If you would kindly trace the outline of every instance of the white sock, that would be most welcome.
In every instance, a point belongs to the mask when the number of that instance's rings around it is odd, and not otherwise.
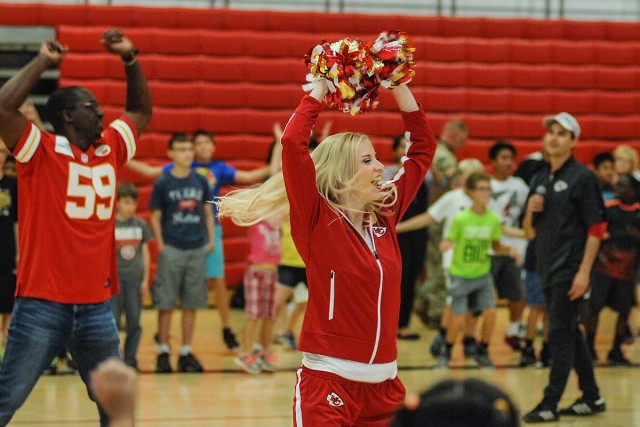
[[[519,332],[520,324],[520,322],[510,322],[508,327],[508,331],[507,335],[510,336],[518,336]]]
[[[168,344],[160,344],[158,347],[159,354],[160,353],[168,353],[170,352],[170,348]]]
[[[184,345],[181,347],[180,354],[182,356],[183,356],[187,355],[192,352],[192,347],[189,345]]]

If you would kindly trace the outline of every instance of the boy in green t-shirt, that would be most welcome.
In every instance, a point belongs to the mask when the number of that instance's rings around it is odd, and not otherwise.
[[[473,202],[471,208],[459,212],[454,218],[447,237],[441,244],[441,250],[445,251],[453,246],[453,257],[450,269],[451,283],[449,290],[453,315],[446,337],[446,349],[438,360],[438,366],[448,366],[453,345],[464,325],[464,319],[469,310],[482,311],[484,318],[481,340],[475,360],[479,366],[494,367],[488,355],[488,344],[494,329],[496,316],[494,290],[491,269],[490,247],[496,254],[512,256],[519,265],[523,262],[515,248],[502,245],[500,239],[502,235],[500,219],[498,215],[486,207],[491,199],[491,185],[489,176],[481,172],[476,172],[469,176],[465,184],[467,192]]]

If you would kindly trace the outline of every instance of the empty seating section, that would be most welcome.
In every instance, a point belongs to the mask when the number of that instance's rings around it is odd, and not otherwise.
[[[137,156],[157,166],[167,163],[167,143],[171,132],[205,129],[216,134],[216,157],[244,170],[263,165],[273,142],[272,127],[276,121],[284,126],[301,95],[306,71],[302,58],[317,42],[353,36],[369,42],[381,31],[396,27],[408,32],[416,49],[416,74],[411,85],[428,113],[436,134],[447,120],[460,117],[469,125],[471,139],[458,154],[488,162],[487,147],[498,137],[512,140],[519,149],[518,160],[540,148],[543,116],[565,110],[576,115],[584,132],[575,154],[582,162],[590,162],[593,155],[623,142],[639,146],[634,140],[640,139],[640,65],[640,24],[549,20],[396,16],[199,9],[0,3],[0,25],[56,25],[59,39],[71,48],[61,67],[60,86],[81,85],[89,87],[103,107],[107,121],[117,117],[124,110],[125,84],[121,63],[105,52],[98,41],[105,27],[121,27],[142,51],[141,59],[153,94],[154,116],[138,147]],[[381,90],[379,112],[354,117],[334,111],[324,113],[318,126],[332,120],[332,132],[352,130],[369,134],[382,161],[392,162],[391,137],[404,131],[390,92]],[[228,283],[235,286],[242,281],[249,246],[243,229],[223,220]],[[136,175],[124,167],[119,179],[139,184],[141,216],[146,217],[153,181]]]

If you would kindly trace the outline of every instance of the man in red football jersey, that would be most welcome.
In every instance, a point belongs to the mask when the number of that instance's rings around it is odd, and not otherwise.
[[[25,400],[42,372],[62,349],[69,348],[90,393],[89,374],[99,363],[111,357],[119,357],[119,338],[109,301],[110,297],[118,292],[115,249],[114,208],[116,201],[116,170],[135,154],[137,138],[151,118],[151,99],[145,76],[137,59],[137,51],[131,41],[118,30],[107,30],[101,40],[107,50],[123,59],[127,82],[126,111],[105,130],[102,124],[103,112],[92,93],[83,87],[67,87],[54,92],[46,103],[54,133],[40,130],[19,112],[19,108],[46,68],[60,64],[67,49],[55,41],[44,41],[37,56],[0,88],[0,136],[18,161],[19,198],[23,201],[18,211],[20,259],[18,267],[16,299],[5,355],[0,372],[0,426],[5,426]],[[100,409],[101,426],[108,425],[108,416]]]

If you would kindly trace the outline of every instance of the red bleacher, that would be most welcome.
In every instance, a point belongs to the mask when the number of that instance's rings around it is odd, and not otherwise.
[[[107,121],[121,114],[126,96],[122,64],[104,51],[98,40],[105,27],[121,27],[142,51],[141,58],[153,94],[154,118],[139,143],[137,157],[157,165],[165,163],[169,133],[204,128],[216,134],[216,157],[244,170],[262,165],[273,138],[271,132],[274,122],[285,123],[302,94],[305,72],[302,56],[320,41],[356,36],[369,42],[378,32],[395,27],[410,33],[415,46],[416,74],[411,86],[427,112],[436,133],[451,117],[465,120],[469,126],[471,139],[458,154],[462,157],[476,157],[487,163],[487,148],[497,137],[512,140],[519,149],[518,159],[539,148],[543,116],[565,110],[576,115],[584,131],[575,156],[588,163],[596,152],[612,149],[617,143],[634,143],[640,136],[640,94],[637,90],[640,84],[640,24],[551,20],[363,15],[218,9],[151,8],[147,7],[0,3],[0,25],[55,25],[60,40],[71,48],[61,67],[61,85],[83,85],[90,89],[104,108]],[[332,132],[352,130],[370,134],[381,159],[389,163],[392,158],[390,137],[402,131],[402,124],[389,93],[381,90],[379,112],[354,117],[333,111],[324,113],[318,125],[333,121]],[[227,280],[231,286],[241,283],[248,245],[243,229],[223,220]],[[119,179],[139,184],[141,210],[148,206],[152,182],[123,168]]]

